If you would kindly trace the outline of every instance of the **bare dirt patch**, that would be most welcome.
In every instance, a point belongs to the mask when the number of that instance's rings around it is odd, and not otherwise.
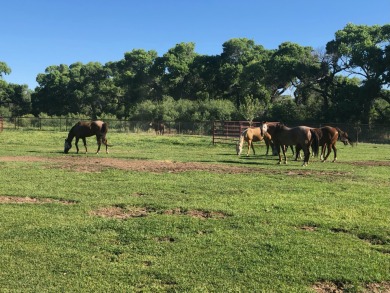
[[[355,162],[348,162],[346,163],[352,165],[357,166],[386,166],[386,167],[390,166],[390,161],[357,161]]]
[[[212,218],[217,219],[222,219],[228,216],[221,212],[210,211],[196,210],[183,210],[179,208],[175,208],[177,209],[166,210],[163,214],[176,215],[185,215],[196,218],[204,219],[208,219]]]
[[[0,204],[9,203],[16,203],[21,204],[25,203],[36,204],[51,203],[70,204],[74,204],[77,202],[73,201],[65,200],[61,200],[49,198],[44,198],[26,197],[6,196],[0,196]]]
[[[143,217],[148,215],[151,213],[155,213],[169,215],[183,215],[201,219],[222,219],[228,216],[221,212],[210,211],[196,210],[185,210],[178,208],[161,211],[158,211],[144,207],[128,207],[110,206],[108,207],[104,207],[90,212],[90,215],[98,216],[106,218],[125,219],[137,217]]]
[[[52,165],[56,168],[66,169],[81,172],[100,172],[105,169],[110,168],[135,171],[139,171],[161,173],[165,172],[174,173],[189,171],[206,171],[220,173],[248,173],[253,172],[257,169],[237,166],[231,166],[220,164],[213,164],[193,162],[182,162],[154,160],[133,160],[112,158],[92,157],[80,155],[73,156],[53,157],[15,156],[17,157],[0,157],[0,162],[40,162]]]
[[[102,217],[106,218],[125,219],[137,217],[142,217],[147,216],[148,212],[147,208],[141,207],[129,207],[125,208],[114,206],[110,206],[112,207],[104,207],[94,211],[91,211],[90,214],[93,215]]]
[[[66,155],[68,156],[56,157],[20,156],[12,156],[0,157],[0,162],[38,162],[44,164],[45,167],[62,169],[79,172],[100,172],[109,168],[133,171],[160,173],[177,173],[191,171],[201,171],[225,174],[261,173],[274,174],[281,174],[284,172],[288,175],[292,176],[345,175],[350,173],[316,171],[310,170],[291,171],[281,170],[273,170],[261,168],[254,168],[246,166],[235,166],[218,163],[185,162],[181,162],[165,160],[141,160],[112,158],[99,156],[75,155]]]
[[[356,291],[352,285],[344,284],[340,282],[336,282],[336,283],[328,281],[320,282],[315,283],[312,287],[315,292],[322,293],[340,293],[347,292]],[[357,292],[370,293],[390,293],[390,284],[389,280],[384,282],[364,284],[360,287],[363,287]]]

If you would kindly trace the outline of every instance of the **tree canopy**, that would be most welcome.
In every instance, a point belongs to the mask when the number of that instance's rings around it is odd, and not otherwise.
[[[247,38],[235,38],[222,43],[222,54],[209,56],[196,53],[194,43],[179,43],[160,56],[153,50],[136,49],[124,53],[123,59],[102,64],[98,62],[51,65],[37,75],[38,86],[33,90],[24,85],[7,84],[2,77],[12,72],[5,62],[0,62],[0,115],[44,114],[62,116],[79,114],[88,116],[94,119],[106,115],[129,119],[158,119],[187,120],[226,119],[253,119],[260,118],[291,120],[313,120],[339,122],[390,123],[390,25],[375,26],[348,24],[342,29],[337,31],[333,40],[329,41],[323,50],[288,42],[281,43],[278,48],[269,50]]]

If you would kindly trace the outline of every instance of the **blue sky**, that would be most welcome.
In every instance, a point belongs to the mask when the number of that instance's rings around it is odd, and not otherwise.
[[[35,80],[37,75],[44,72],[47,67],[52,65],[95,62],[105,63],[111,61],[119,61],[124,57],[124,53],[135,49],[156,50],[160,57],[177,44],[183,42],[195,42],[195,52],[200,54],[215,55],[222,53],[222,44],[233,38],[248,38],[268,49],[275,49],[282,43],[288,41],[322,50],[328,41],[332,40],[336,31],[344,28],[347,23],[370,25],[382,25],[390,23],[390,0],[330,0],[326,1],[292,0],[198,0],[194,1],[178,0],[136,0],[76,0],[0,0],[1,17],[0,32],[0,61],[5,62],[13,72],[3,78],[8,82],[27,85],[33,90],[37,84]]]

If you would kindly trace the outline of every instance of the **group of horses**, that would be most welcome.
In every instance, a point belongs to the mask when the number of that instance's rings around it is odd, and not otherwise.
[[[101,121],[94,121],[88,122],[80,121],[73,126],[69,131],[68,136],[65,140],[64,149],[64,153],[67,154],[72,147],[72,142],[75,137],[75,141],[76,151],[78,154],[79,150],[78,143],[80,138],[82,139],[85,149],[85,153],[87,150],[86,137],[96,136],[98,146],[96,154],[98,154],[103,143],[106,147],[106,153],[108,153],[108,146],[113,146],[108,144],[106,136],[108,131],[108,123]],[[165,125],[160,122],[152,122],[148,125],[155,130],[156,134],[163,135],[165,131]]]
[[[295,147],[295,161],[300,155],[301,150],[304,154],[303,165],[306,166],[309,161],[310,155],[317,156],[319,152],[319,147],[321,147],[321,153],[320,158],[322,162],[326,161],[332,149],[334,153],[333,163],[337,160],[337,152],[336,143],[339,139],[346,145],[352,143],[347,133],[336,127],[326,126],[319,128],[315,128],[304,126],[288,127],[282,123],[278,122],[262,122],[259,127],[251,127],[246,129],[241,133],[239,142],[236,145],[237,156],[241,154],[244,142],[245,140],[248,145],[247,157],[249,156],[250,148],[255,152],[253,142],[264,140],[267,148],[266,155],[268,155],[270,146],[275,155],[279,156],[279,165],[282,161],[282,153],[284,158],[284,163],[287,163],[286,150],[290,146],[294,156],[294,151],[293,147]],[[325,151],[327,152],[325,156]]]
[[[295,161],[300,155],[300,151],[304,153],[303,165],[307,165],[312,151],[313,156],[317,156],[319,152],[319,147],[321,147],[321,157],[322,163],[326,161],[332,149],[334,153],[333,163],[337,160],[337,152],[336,143],[339,139],[346,145],[352,143],[347,133],[336,127],[326,126],[319,128],[313,128],[305,126],[288,127],[282,123],[278,122],[262,122],[258,128],[247,128],[241,133],[239,141],[236,146],[237,155],[241,154],[244,142],[245,140],[248,145],[247,157],[249,156],[250,148],[255,152],[253,143],[264,140],[267,147],[266,155],[268,155],[270,146],[273,154],[277,154],[279,158],[279,165],[282,161],[282,153],[284,158],[284,163],[287,163],[286,151],[289,146],[293,153],[295,148]],[[77,154],[79,151],[78,142],[81,137],[84,144],[86,153],[87,151],[86,137],[96,136],[98,147],[96,153],[98,154],[103,143],[106,147],[107,154],[109,145],[106,137],[108,130],[108,126],[106,122],[100,121],[84,122],[80,121],[73,126],[70,130],[68,136],[65,140],[64,149],[64,153],[68,153],[72,146],[72,142],[74,138]],[[154,128],[157,134],[164,134],[164,124],[153,122],[149,125]],[[327,152],[325,156],[325,149]]]

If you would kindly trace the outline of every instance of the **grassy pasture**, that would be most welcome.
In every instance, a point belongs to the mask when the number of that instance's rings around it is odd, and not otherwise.
[[[390,289],[390,145],[359,144],[356,148],[338,143],[338,161],[322,163],[314,157],[306,168],[291,160],[287,165],[277,165],[277,157],[265,156],[265,146],[256,145],[256,155],[236,157],[233,145],[211,145],[211,138],[182,136],[176,137],[114,133],[108,133],[109,141],[114,145],[108,154],[95,155],[96,145],[94,138],[88,138],[89,153],[76,155],[73,147],[68,155],[62,154],[65,132],[5,131],[0,134],[0,251],[0,292],[285,292],[313,292],[333,288],[350,292],[373,292],[373,288]]]

